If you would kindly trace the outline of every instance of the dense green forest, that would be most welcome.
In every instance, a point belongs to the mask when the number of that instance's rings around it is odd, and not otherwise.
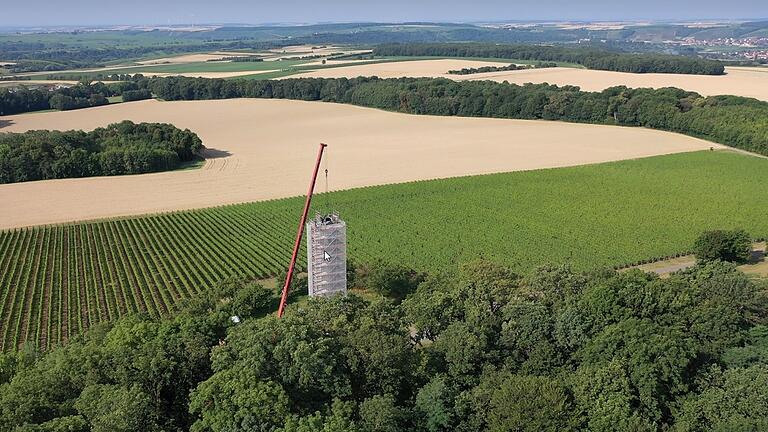
[[[142,93],[134,93],[124,101],[139,100],[133,97],[146,98],[146,85],[139,87],[140,80],[144,78],[138,75],[124,82],[105,84],[101,82],[89,83],[82,83],[78,85],[50,90],[44,88],[38,89],[29,89],[23,86],[15,89],[0,88],[0,116],[52,109],[65,110],[84,108],[108,104],[108,97],[122,95],[126,92],[139,91]]]
[[[555,120],[644,127],[677,132],[702,138],[768,156],[768,103],[748,98],[729,96],[704,97],[696,93],[673,88],[655,89],[630,89],[626,87],[613,87],[600,92],[583,92],[578,87],[541,84],[519,85],[486,81],[457,82],[446,79],[414,78],[388,79],[371,78],[339,79],[308,78],[276,80],[232,80],[168,77],[150,79],[144,83],[159,97],[166,100],[216,99],[245,97],[314,100],[344,103],[414,114]]]
[[[549,62],[539,62],[534,65],[522,65],[512,64],[505,66],[485,66],[477,68],[463,68],[459,70],[449,70],[447,73],[457,75],[464,75],[493,72],[513,71],[529,69],[533,69],[557,67],[557,63]]]
[[[194,160],[203,146],[197,135],[188,130],[181,130],[169,124],[142,123],[138,124],[125,121],[90,132],[76,131],[65,132],[42,130],[19,133],[0,133],[0,184],[48,179],[143,173],[175,169],[183,162]]]
[[[374,50],[374,54],[380,56],[437,56],[495,58],[566,62],[579,64],[590,69],[637,73],[664,73],[687,74],[720,75],[724,74],[724,65],[718,61],[689,56],[682,56],[646,53],[639,54],[601,49],[590,46],[584,47],[572,46],[505,45],[474,43],[444,43],[440,44],[393,44],[377,46]]]
[[[638,271],[577,273],[566,267],[542,267],[526,278],[491,262],[476,261],[444,273],[424,275],[396,265],[354,265],[350,272],[353,285],[367,291],[330,299],[303,299],[295,295],[283,320],[273,314],[278,293],[252,283],[227,282],[200,298],[187,302],[173,318],[159,320],[136,314],[95,328],[44,355],[30,349],[0,356],[0,423],[9,431],[103,432],[156,431],[234,432],[243,431],[536,431],[755,431],[768,429],[765,389],[768,384],[768,301],[765,289],[723,261],[708,262],[665,279]]]

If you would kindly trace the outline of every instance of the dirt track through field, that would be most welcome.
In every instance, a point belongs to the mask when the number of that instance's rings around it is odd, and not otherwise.
[[[209,150],[210,158],[202,169],[131,176],[54,180],[0,185],[0,229],[203,207],[300,195],[304,193],[319,141],[330,145],[327,157],[331,190],[448,177],[585,164],[720,147],[705,141],[680,135],[644,129],[537,121],[423,116],[407,115],[345,105],[284,100],[233,99],[229,100],[174,102],[142,101],[74,111],[0,117],[0,132],[19,132],[32,129],[91,129],[126,119],[138,122],[167,122],[197,132]]]
[[[735,95],[768,100],[768,68],[735,67],[726,69],[727,74],[722,76],[689,75],[675,74],[638,74],[570,68],[550,68],[495,72],[466,75],[450,75],[447,71],[465,68],[475,68],[488,65],[499,65],[499,63],[448,59],[444,60],[423,60],[348,66],[314,71],[290,77],[325,77],[329,78],[367,76],[378,76],[382,78],[415,77],[442,77],[457,80],[490,80],[500,82],[506,81],[517,84],[534,83],[546,83],[560,85],[575,85],[586,91],[600,91],[610,87],[623,85],[633,88],[649,88],[676,87],[696,92],[705,96],[720,95]]]

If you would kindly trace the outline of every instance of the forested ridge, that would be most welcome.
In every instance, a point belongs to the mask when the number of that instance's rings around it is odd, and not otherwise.
[[[437,44],[388,44],[375,47],[374,54],[378,56],[430,56],[463,57],[494,58],[565,62],[578,64],[590,69],[637,73],[663,73],[686,74],[721,75],[725,72],[724,65],[718,61],[689,56],[683,56],[649,53],[632,53],[606,50],[593,47],[526,45],[514,45],[479,43],[439,43]]]
[[[351,266],[350,283],[365,293],[327,299],[292,300],[283,320],[273,315],[278,293],[257,284],[231,281],[182,306],[172,318],[155,320],[139,314],[98,326],[43,355],[31,349],[0,355],[0,424],[8,431],[193,431],[197,432],[282,431],[537,431],[759,431],[768,428],[768,405],[763,394],[768,383],[768,306],[765,288],[724,262],[710,261],[664,279],[638,271],[577,273],[566,267],[543,266],[525,278],[488,261],[476,261],[442,273],[420,274],[401,266],[381,264]]]
[[[600,92],[584,92],[577,87],[540,84],[519,85],[486,81],[471,81],[457,82],[446,79],[416,78],[384,79],[374,78],[336,79],[308,78],[276,80],[229,80],[174,77],[149,79],[141,84],[150,88],[155,95],[166,100],[194,100],[251,97],[336,102],[414,114],[552,120],[628,126],[640,126],[686,134],[768,156],[768,103],[748,98],[732,96],[704,97],[696,93],[675,88],[651,89],[632,89],[625,87],[613,87]]]
[[[194,160],[203,146],[198,136],[189,130],[181,130],[169,124],[147,123],[136,124],[128,120],[89,132],[77,131],[59,131],[39,130],[20,133],[0,133],[0,184],[49,179],[146,173],[177,168],[182,162]]]
[[[285,46],[286,42],[234,41],[217,41],[185,43],[168,43],[159,45],[137,46],[92,47],[86,46],[69,45],[58,43],[15,41],[0,41],[0,51],[3,59],[15,62],[9,66],[9,72],[14,73],[57,71],[89,67],[89,68],[104,67],[106,62],[139,58],[151,56],[174,55],[224,49],[267,49]]]

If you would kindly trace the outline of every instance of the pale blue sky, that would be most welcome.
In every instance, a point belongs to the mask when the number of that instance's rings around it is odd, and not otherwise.
[[[399,21],[449,21],[454,22],[520,20],[635,20],[640,19],[663,20],[720,18],[729,19],[753,19],[768,18],[768,0],[580,0],[299,0],[120,0],[38,0],[31,2],[0,0],[0,26],[132,24],[241,23],[360,21],[394,22]]]

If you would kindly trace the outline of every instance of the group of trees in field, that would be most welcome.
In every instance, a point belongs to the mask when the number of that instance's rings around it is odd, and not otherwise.
[[[27,112],[37,111],[50,109],[49,101],[52,96],[52,92],[45,90],[34,89],[30,90],[23,86],[17,89],[0,88],[0,115],[9,115]]]
[[[51,109],[62,110],[68,110],[98,106],[109,104],[108,97],[123,95],[125,101],[136,100],[150,98],[151,94],[147,92],[145,80],[141,75],[136,75],[128,81],[108,84],[97,82],[84,81],[77,85],[52,89],[45,88],[29,89],[25,87],[0,89],[0,116]],[[127,100],[123,93],[129,92]]]
[[[377,46],[373,53],[378,56],[430,56],[496,58],[564,62],[578,64],[590,69],[637,73],[660,73],[722,75],[726,71],[722,62],[690,56],[682,56],[648,53],[634,53],[614,51],[592,47],[569,46],[515,45],[480,43],[439,43],[435,44],[389,44]]]
[[[448,71],[449,74],[460,75],[465,75],[491,72],[512,71],[531,69],[548,68],[557,67],[557,64],[552,62],[538,62],[533,65],[522,65],[512,64],[505,66],[485,66],[477,68],[464,68],[457,70],[452,70]]]
[[[96,91],[91,91],[92,89],[85,86],[73,86],[75,87],[61,88],[65,91],[54,91],[48,101],[49,108],[62,111],[100,106],[110,104],[107,98],[103,93]]]
[[[254,55],[249,55],[247,56],[227,56],[215,59],[210,59],[206,62],[264,62],[264,56]]]
[[[126,90],[122,92],[122,96],[123,102],[127,102],[143,100],[151,99],[152,95],[151,91],[145,88],[141,89],[133,90]]]
[[[491,262],[477,261],[446,272],[425,275],[387,265],[356,266],[355,288],[374,286],[367,294],[294,302],[281,320],[274,315],[278,293],[254,283],[231,282],[184,304],[172,318],[157,321],[137,314],[98,327],[45,354],[30,350],[0,355],[0,424],[12,431],[80,432],[177,431],[211,432],[268,431],[329,431],[390,432],[401,431],[633,431],[755,431],[768,429],[768,407],[764,395],[768,380],[768,300],[765,289],[727,263],[714,260],[664,279],[638,271],[575,273],[567,267],[544,266],[524,277]]]
[[[134,174],[176,169],[182,162],[194,160],[203,146],[199,137],[189,130],[181,130],[169,124],[144,123],[136,124],[125,120],[91,132],[75,131],[64,132],[43,130],[31,131],[23,133],[0,133],[0,183],[11,183],[37,180],[109,175]]]
[[[151,78],[144,83],[157,96],[166,100],[190,100],[250,97],[325,101],[351,104],[413,114],[552,120],[644,127],[677,132],[710,140],[746,150],[768,155],[768,103],[748,98],[732,96],[704,97],[696,93],[674,88],[652,89],[631,89],[623,86],[610,88],[600,92],[584,92],[577,87],[540,84],[519,85],[486,81],[470,81],[458,82],[446,79],[418,78],[385,79],[375,78],[334,79],[308,78],[273,80],[230,80],[176,77]]]
[[[697,259],[703,261],[709,261],[720,260],[729,262],[742,263],[746,262],[751,258],[752,252],[752,243],[750,235],[744,229],[736,229],[734,230],[715,230],[702,233],[695,243],[693,251]]]

